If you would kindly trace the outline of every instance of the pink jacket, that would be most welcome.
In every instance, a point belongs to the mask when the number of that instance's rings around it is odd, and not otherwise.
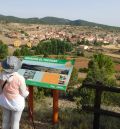
[[[19,74],[20,73],[15,72],[12,74],[7,76],[8,80],[7,78],[7,83],[4,87],[3,91],[0,95],[0,105],[10,110],[19,111],[24,109],[25,103],[25,97],[27,97],[29,93],[26,87],[25,81],[24,77]]]
[[[20,75],[16,72],[14,73],[8,78],[7,83],[4,88],[3,91],[3,92],[7,99],[11,100],[16,98],[18,95],[22,95],[23,97],[27,97],[28,96],[28,92],[26,86],[24,77]]]

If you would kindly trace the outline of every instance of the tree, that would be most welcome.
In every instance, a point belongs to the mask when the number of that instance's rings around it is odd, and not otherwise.
[[[20,49],[16,49],[13,54],[13,56],[21,56],[21,54]]]
[[[52,39],[45,41],[41,41],[36,47],[35,49],[34,47],[35,53],[35,54],[39,55],[37,54],[45,54],[43,53],[52,54],[58,55],[61,54],[65,54],[65,52],[70,52],[72,49],[72,44],[68,42],[59,40],[57,39]]]
[[[78,71],[74,66],[73,69],[70,79],[68,86],[67,91],[68,94],[70,99],[73,99],[74,93],[75,88],[74,87],[78,82]]]
[[[87,77],[85,81],[91,82],[92,83],[96,83],[97,81],[102,82],[102,83],[107,85],[111,85],[111,80],[114,80],[113,75],[115,71],[114,70],[114,64],[110,57],[106,56],[102,54],[97,54],[95,55],[94,55],[92,60],[89,62],[88,69],[88,73]]]
[[[22,46],[20,52],[21,55],[24,56],[28,56],[32,55],[31,51],[30,50],[27,46]]]
[[[102,54],[96,54],[92,57],[94,58],[89,62],[88,69],[88,73],[86,79],[85,78],[84,83],[88,83],[95,84],[98,82],[100,82],[104,85],[109,86],[116,86],[116,79],[114,77],[114,64],[110,57],[106,56]],[[89,105],[93,104],[94,100],[94,96],[95,96],[94,90],[92,90],[85,88],[83,88],[79,90],[78,95],[79,103],[77,100],[77,105],[83,104],[82,105],[88,104],[86,105],[91,104]],[[103,93],[102,96],[102,103],[106,104],[110,103],[118,105],[119,102],[114,100],[114,96],[113,94]],[[119,97],[120,99],[120,96],[116,95],[118,99]]]
[[[8,54],[8,46],[5,44],[0,40],[0,59],[1,59],[5,58]]]

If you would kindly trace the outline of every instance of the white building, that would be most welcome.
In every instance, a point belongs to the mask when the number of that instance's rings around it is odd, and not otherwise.
[[[80,45],[79,48],[83,50],[88,50],[90,48],[86,45]]]

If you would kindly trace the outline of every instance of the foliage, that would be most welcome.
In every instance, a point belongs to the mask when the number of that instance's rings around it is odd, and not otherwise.
[[[102,42],[99,42],[96,40],[92,43],[96,46],[101,46],[105,43]]]
[[[76,52],[77,57],[78,56],[80,56],[84,57],[85,56],[84,51],[78,50]]]
[[[102,54],[97,54],[95,55],[94,55],[92,60],[90,61],[88,65],[89,69],[88,68],[88,73],[87,77],[85,81],[90,82],[94,84],[99,81],[99,82],[103,82],[102,83],[107,85],[111,85],[111,82],[112,84],[113,85],[115,81],[114,80],[113,75],[115,71],[114,70],[114,64],[110,57],[106,56]],[[113,79],[113,84],[112,82],[111,79],[112,81]]]
[[[107,116],[102,116],[100,120],[100,123],[101,129],[119,129],[120,127],[119,121],[120,119],[119,118],[115,118]]]
[[[86,73],[88,72],[88,68],[79,68],[79,72]]]
[[[94,103],[94,99],[95,95],[94,90],[92,90],[85,88],[79,88],[77,92],[76,93],[75,95],[74,93],[75,97],[74,97],[77,107],[78,111],[82,109],[80,108],[84,105],[90,105]]]
[[[21,54],[20,49],[16,49],[13,54],[13,56],[21,56]]]
[[[114,86],[118,85],[116,83],[116,79],[114,77],[114,65],[112,59],[102,54],[96,54],[98,55],[94,55],[93,59],[89,62],[88,69],[88,73],[87,77],[84,81],[84,83],[88,83],[95,84],[98,82],[100,82],[105,85],[108,86]],[[92,105],[94,104],[95,92],[94,90],[91,90],[83,87],[79,89],[77,95],[76,93],[76,97],[79,97],[76,99],[76,103],[78,107],[79,110],[82,107],[79,105]],[[107,94],[109,93],[104,92],[102,95],[102,104],[108,105],[111,104],[118,105],[116,106],[120,105],[119,98],[120,100],[120,95],[111,93]]]
[[[59,59],[66,59],[66,56],[64,55],[58,55],[54,58]]]
[[[68,86],[67,90],[67,94],[69,99],[73,99],[73,97],[75,90],[74,86],[78,84],[78,70],[74,67],[72,72],[70,80]]]
[[[0,40],[0,59],[1,59],[5,58],[8,54],[8,46],[7,45],[3,43],[4,42]]]
[[[95,39],[93,43],[92,41],[92,43],[87,40],[84,39],[86,38],[82,38],[82,40],[81,41],[77,41],[77,44],[75,45],[88,45],[88,46],[92,44],[95,46],[110,45],[108,44],[110,43],[105,44],[102,42],[96,40]]]
[[[120,100],[119,102],[120,98],[120,94],[116,93],[108,92],[103,92],[102,97],[102,104],[109,105],[111,105],[112,108],[112,106],[115,107],[113,106],[120,107]]]
[[[64,41],[63,41],[56,39],[50,39],[52,40],[42,41],[36,46],[36,49],[34,46],[35,54],[39,55],[40,54],[53,54],[57,55],[61,54],[65,54],[65,52],[70,52],[72,50],[72,46],[71,43]]]
[[[42,88],[36,87],[38,88],[34,88],[34,97],[36,101],[39,100],[43,99],[45,97],[44,93],[44,89]]]
[[[85,38],[82,38],[82,40],[81,41],[77,41],[77,45],[88,45],[89,47],[90,43],[87,39],[86,41]]]
[[[117,72],[116,75],[115,75],[117,80],[120,80],[120,72]]]
[[[22,35],[23,33],[25,36],[29,36],[28,35],[25,31],[22,30],[20,31]]]
[[[27,46],[22,46],[20,52],[22,56],[27,56],[32,55],[32,54],[30,50]]]
[[[48,53],[44,53],[43,57],[45,58],[49,57]]]
[[[33,55],[33,54],[30,49],[31,48],[29,48],[26,46],[22,46],[21,49],[16,49],[13,54],[15,56],[28,56]]]
[[[74,66],[71,76],[69,83],[69,86],[71,86],[75,85],[78,81],[78,71]]]

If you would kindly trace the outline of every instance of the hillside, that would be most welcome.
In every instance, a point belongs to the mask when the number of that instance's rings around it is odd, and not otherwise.
[[[52,17],[36,18],[32,17],[34,18],[20,18],[12,16],[8,16],[0,15],[0,21],[10,23],[10,22],[17,23],[30,23],[39,24],[43,24],[58,25],[68,25],[83,26],[98,27],[106,28],[111,29],[115,29],[120,30],[120,27],[117,27],[105,25],[91,22],[82,20],[81,19],[75,20],[71,20],[62,18]]]
[[[67,19],[62,18],[50,17],[46,17],[42,18],[39,20],[47,24],[54,24],[52,25],[57,24],[59,25],[60,23],[62,25],[69,24],[71,21]]]

